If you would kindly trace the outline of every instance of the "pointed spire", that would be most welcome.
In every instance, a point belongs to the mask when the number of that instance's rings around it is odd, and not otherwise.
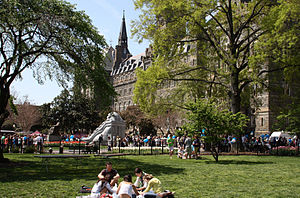
[[[121,27],[119,36],[118,45],[122,46],[126,46],[127,48],[127,41],[128,39],[126,30],[125,15],[125,10],[123,10],[123,15]]]
[[[125,12],[123,9],[123,14],[121,27],[119,35],[118,44],[117,46],[116,44],[115,55],[114,64],[113,66],[114,70],[117,70],[120,66],[121,63],[128,58],[132,56],[129,51],[128,48],[128,41],[126,29],[125,16]]]

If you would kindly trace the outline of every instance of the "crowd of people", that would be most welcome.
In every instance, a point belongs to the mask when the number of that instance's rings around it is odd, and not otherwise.
[[[209,150],[209,146],[204,140],[203,135],[196,135],[192,137],[187,135],[177,136],[169,134],[164,136],[162,135],[158,136],[146,135],[142,136],[136,135],[127,135],[123,138],[116,137],[112,137],[108,143],[110,151],[111,147],[144,146],[148,147],[152,146],[154,147],[167,146],[169,150],[170,158],[172,158],[174,153],[175,147],[179,156],[177,157],[190,159],[192,157],[197,159],[199,156],[200,150]],[[218,144],[219,152],[235,152],[239,151],[248,152],[258,152],[265,153],[269,152],[272,148],[280,146],[296,146],[296,138],[288,138],[284,137],[276,138],[272,137],[268,134],[264,134],[257,137],[249,135],[244,135],[239,138],[234,136],[226,135],[228,136],[223,136],[222,140]]]
[[[42,135],[41,134],[37,135],[19,135],[15,134],[13,135],[2,135],[1,140],[1,146],[3,150],[7,150],[7,152],[11,152],[16,151],[22,152],[23,149],[29,146],[34,146],[34,147],[37,152],[41,152],[43,149],[43,145],[44,139]]]
[[[89,197],[97,198],[101,197],[120,198],[170,198],[174,197],[174,192],[166,190],[164,191],[161,183],[159,179],[150,174],[145,173],[139,168],[135,168],[134,173],[136,176],[136,181],[133,183],[131,174],[128,174],[123,177],[123,181],[119,183],[120,176],[117,170],[113,169],[111,162],[107,162],[105,168],[100,172],[98,176],[98,181],[94,185],[91,191],[91,195]]]
[[[111,151],[113,147],[167,147],[169,150],[170,158],[172,158],[174,154],[174,150],[176,149],[178,157],[187,159],[194,158],[198,158],[201,150],[209,151],[209,145],[206,144],[202,135],[196,135],[192,137],[187,135],[177,136],[170,134],[164,135],[143,135],[129,134],[122,138],[116,136],[108,137],[108,142],[102,142],[102,144],[106,144],[108,151]],[[235,152],[239,151],[250,152],[256,152],[267,153],[275,147],[282,146],[296,146],[297,144],[295,138],[290,138],[280,137],[279,139],[271,137],[268,133],[257,137],[249,135],[245,135],[240,138],[233,136],[224,136],[218,145],[219,152]],[[16,134],[12,135],[1,135],[1,145],[2,149],[8,152],[15,152],[17,151],[22,152],[24,148],[32,145],[36,152],[43,152],[44,137],[40,134],[30,135],[21,135]],[[67,142],[78,141],[79,137],[72,135],[65,134],[61,136],[61,141]],[[93,146],[98,147],[98,143]]]

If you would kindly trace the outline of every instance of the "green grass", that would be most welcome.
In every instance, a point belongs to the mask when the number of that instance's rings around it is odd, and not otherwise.
[[[300,197],[300,157],[252,156],[220,156],[220,163],[215,163],[211,156],[203,156],[201,160],[182,160],[175,157],[171,160],[167,155],[154,155],[152,156],[128,156],[110,159],[114,168],[116,168],[122,177],[126,174],[133,174],[134,168],[139,167],[152,174],[161,180],[164,188],[172,191],[176,191],[176,198],[220,197]],[[76,163],[75,159],[50,159],[49,172],[45,172],[45,167],[41,167],[41,159],[34,158],[32,154],[5,154],[5,157],[10,159],[12,163],[8,165],[0,164],[0,197],[74,197],[80,195],[78,192],[81,185],[85,185],[92,186],[97,180],[97,175],[104,166],[106,160],[93,157],[83,159],[79,167],[76,170]]]

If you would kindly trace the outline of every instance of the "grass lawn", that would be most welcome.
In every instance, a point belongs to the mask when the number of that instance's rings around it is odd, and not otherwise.
[[[152,174],[161,180],[164,188],[172,191],[176,191],[176,198],[220,197],[300,197],[300,157],[253,156],[220,156],[220,161],[216,164],[211,156],[203,156],[201,160],[183,160],[175,157],[171,159],[166,155],[152,156],[128,156],[109,159],[113,164],[113,168],[117,169],[122,178],[126,174],[133,174],[134,167],[140,167],[148,173]],[[93,157],[81,159],[81,165],[76,168],[76,163],[75,159],[49,159],[49,173],[41,165],[41,159],[34,158],[32,154],[5,154],[5,157],[10,159],[11,163],[6,165],[0,164],[0,197],[46,197],[50,198],[55,197],[75,197],[80,195],[79,190],[81,185],[93,186],[94,182],[96,182],[98,173],[104,168],[106,160]]]

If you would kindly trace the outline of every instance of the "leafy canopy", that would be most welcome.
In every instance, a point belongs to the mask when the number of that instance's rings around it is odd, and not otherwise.
[[[186,109],[188,110],[187,115],[188,122],[183,126],[184,130],[191,134],[200,136],[204,130],[204,140],[210,148],[212,155],[218,163],[218,145],[225,135],[238,135],[243,133],[243,130],[246,126],[249,120],[246,116],[240,112],[234,114],[227,110],[223,110],[213,102],[204,100],[198,100],[198,101],[187,104]]]
[[[69,132],[80,129],[84,129],[88,132],[95,129],[100,123],[100,117],[98,112],[95,106],[95,101],[91,98],[86,97],[82,95],[76,95],[71,91],[64,89],[60,95],[54,98],[54,100],[50,103],[42,105],[40,109],[42,114],[42,122],[45,127],[49,128],[58,122],[59,122],[60,130],[63,132]]]
[[[251,96],[263,90],[266,84],[267,74],[274,71],[279,71],[287,67],[294,68],[299,52],[297,43],[299,39],[297,32],[299,23],[296,17],[300,13],[297,8],[299,3],[295,0],[282,1],[256,0],[249,1],[217,0],[134,0],[136,8],[143,10],[139,20],[135,21],[133,28],[133,32],[140,40],[149,39],[153,41],[154,56],[153,71],[139,74],[137,82],[138,88],[135,93],[136,101],[144,111],[150,111],[149,108],[158,109],[152,102],[164,104],[168,100],[175,105],[184,100],[195,100],[205,97],[215,98],[217,102],[226,101],[229,109],[235,113],[240,112],[243,105],[249,104]],[[169,81],[175,81],[177,86],[168,93],[166,98],[158,94],[157,86]],[[266,63],[281,60],[280,64],[267,68]],[[152,85],[147,81],[143,81],[148,78],[153,80]],[[274,51],[275,56],[272,60],[270,51]],[[254,52],[259,48],[264,53]],[[262,47],[265,43],[269,47]],[[143,99],[147,95],[147,101]],[[152,75],[157,73],[163,75]],[[255,91],[252,87],[256,87]]]
[[[220,138],[225,135],[238,135],[243,132],[243,128],[247,125],[248,119],[245,115],[240,112],[234,114],[227,110],[222,110],[222,108],[214,103],[206,100],[197,100],[199,101],[188,103],[186,109],[188,110],[187,114],[187,118],[189,122],[185,124],[184,129],[189,133],[195,135],[201,135],[204,128],[206,139],[210,143],[217,143]]]
[[[67,81],[74,80],[80,88],[95,86],[95,84],[101,84],[101,96],[105,99],[110,98],[114,93],[112,86],[107,81],[107,72],[105,72],[103,65],[103,51],[106,44],[103,37],[93,25],[89,17],[82,11],[77,11],[74,6],[67,2],[62,0],[1,0],[0,3],[0,126],[7,115],[6,107],[10,92],[9,90],[10,86],[15,79],[21,77],[22,73],[25,69],[33,69],[36,78],[41,84],[46,77],[57,79],[60,84],[65,85]]]

